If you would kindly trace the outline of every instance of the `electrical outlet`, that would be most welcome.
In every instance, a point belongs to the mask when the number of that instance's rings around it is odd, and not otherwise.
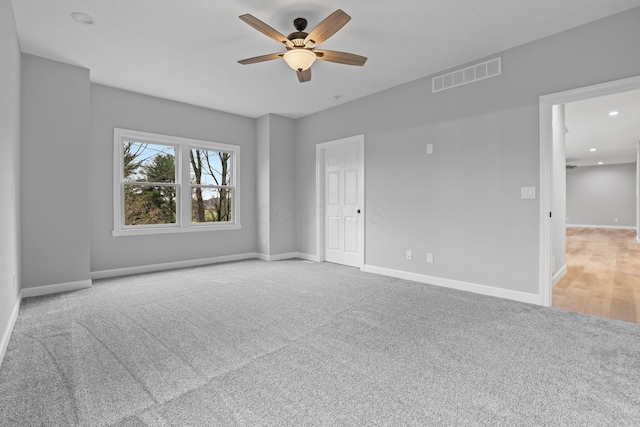
[[[411,250],[407,250],[406,253],[406,259],[408,260],[412,260],[412,252]]]
[[[427,144],[427,154],[433,154],[433,144]]]
[[[266,240],[264,237],[262,240],[262,244],[263,246],[266,245]]]
[[[434,261],[434,257],[433,253],[427,253],[427,263],[433,263]]]

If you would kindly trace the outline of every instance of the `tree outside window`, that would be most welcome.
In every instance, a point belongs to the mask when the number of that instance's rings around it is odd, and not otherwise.
[[[123,142],[124,180],[124,207],[125,225],[175,224],[177,217],[176,186],[175,147],[127,140]]]
[[[193,147],[190,151],[190,177],[192,200],[192,221],[197,223],[210,222],[221,222],[232,221],[232,205],[231,168],[232,154],[228,152],[212,151]]]

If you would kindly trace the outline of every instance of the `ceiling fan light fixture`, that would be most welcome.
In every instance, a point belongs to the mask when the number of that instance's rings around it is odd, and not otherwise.
[[[283,57],[286,63],[293,69],[297,71],[304,71],[310,68],[316,59],[316,55],[312,51],[302,48],[295,48],[286,52]]]

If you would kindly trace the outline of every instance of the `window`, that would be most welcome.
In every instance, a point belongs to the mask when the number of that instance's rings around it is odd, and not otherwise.
[[[175,137],[115,128],[114,133],[114,235],[148,234],[240,228],[238,186],[239,146]]]
[[[231,221],[232,213],[233,188],[231,184],[231,165],[232,153],[227,151],[213,151],[202,148],[190,148],[190,180],[192,208],[192,222],[201,223],[210,222]]]
[[[176,190],[177,186],[175,160],[176,162],[176,147],[145,142],[127,138],[122,141],[122,149],[123,175],[122,179],[124,208],[124,226],[171,224],[176,224],[177,216]]]

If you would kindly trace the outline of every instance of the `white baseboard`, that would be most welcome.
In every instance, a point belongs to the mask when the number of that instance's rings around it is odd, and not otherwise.
[[[272,255],[257,253],[256,258],[266,261],[278,261],[287,259],[291,259],[298,258],[314,262],[318,262],[318,258],[313,255],[296,252],[287,253]]]
[[[17,319],[22,299],[22,295],[20,294],[15,304],[8,323],[6,329],[3,331],[1,340],[0,341],[0,366],[1,366],[8,347],[9,341],[14,327]]]
[[[475,293],[489,296],[503,298],[533,304],[540,305],[540,296],[537,294],[533,294],[493,287],[472,283],[408,272],[367,265],[365,265],[363,271],[422,283]]]
[[[566,227],[569,228],[586,228],[607,229],[617,229],[632,230],[636,230],[636,227],[632,226],[621,226],[599,225],[591,225],[571,224],[567,224]]]
[[[567,272],[568,270],[568,268],[566,264],[553,276],[552,281],[552,287],[556,285],[562,278]]]
[[[256,258],[266,261],[276,261],[295,258],[298,258],[298,253],[294,252],[289,252],[291,253],[286,253],[273,255],[269,255],[260,253],[257,253]]]
[[[299,258],[299,254],[296,252],[290,252],[292,253],[288,253],[273,255],[270,258],[271,261],[277,261],[281,260]]]
[[[298,258],[309,261],[314,262],[320,262],[319,258],[318,256],[304,253],[297,252],[296,258]]]
[[[96,271],[91,273],[91,278],[95,280],[129,275],[154,272],[177,269],[201,266],[218,263],[259,258],[257,253],[249,253],[223,256],[191,260],[180,261],[164,263],[122,268],[108,270]]]
[[[47,285],[35,287],[31,287],[23,288],[21,293],[23,298],[33,297],[58,293],[78,290],[90,288],[92,287],[92,280],[86,280],[64,283]]]

